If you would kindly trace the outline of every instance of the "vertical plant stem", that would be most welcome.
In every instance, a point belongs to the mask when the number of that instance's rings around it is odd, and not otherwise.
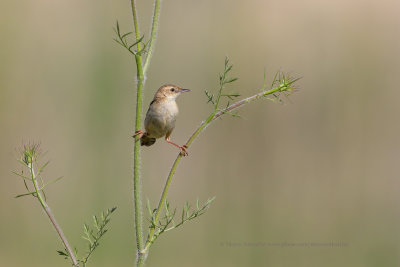
[[[159,23],[161,0],[154,0],[154,12],[150,36],[149,45],[145,62],[143,65],[142,50],[142,46],[140,42],[140,34],[136,9],[135,0],[131,0],[131,6],[132,10],[133,22],[137,44],[137,54],[135,54],[135,58],[137,70],[137,84],[136,107],[135,131],[140,130],[142,113],[143,95],[143,90],[145,79],[145,75],[148,69],[153,51]],[[137,249],[137,266],[143,266],[147,255],[147,250],[144,250],[142,226],[142,215],[143,213],[141,203],[140,174],[139,168],[140,166],[140,141],[135,139],[133,161],[134,161],[133,178],[133,197],[135,209],[135,225]],[[166,198],[166,191],[165,196]]]
[[[140,38],[140,35],[138,23],[137,15],[136,11],[135,0],[131,0],[131,6],[133,18],[134,27],[136,40],[137,42]],[[138,48],[139,51],[140,49],[141,44],[139,42],[137,46]]]
[[[140,42],[140,33],[136,8],[135,4],[135,0],[131,0],[131,5],[135,35],[137,43],[137,55],[136,53],[135,58],[137,69],[137,85],[136,108],[135,131],[140,130],[142,113],[143,94],[143,90],[145,79],[145,74],[149,66],[158,28],[158,23],[160,11],[160,4],[161,0],[155,0],[154,12],[150,37],[149,47],[144,65],[143,64],[142,51],[142,46]],[[141,193],[140,170],[139,172],[140,164],[140,144],[139,140],[135,140],[134,145],[134,169],[133,174],[134,192],[135,224],[137,247],[138,254],[137,257],[137,266],[143,266],[146,254],[143,251],[144,244],[143,243],[142,220],[142,212],[141,200],[142,198]]]
[[[137,246],[138,252],[143,248],[142,225],[142,215],[141,198],[140,169],[139,171],[140,165],[140,142],[137,140],[135,140],[134,145],[134,182],[134,197],[135,219],[135,225]],[[142,110],[141,106],[142,98],[142,94],[143,82],[138,82],[137,95],[136,123],[135,127],[136,131],[140,129],[141,121],[141,117],[140,115]]]
[[[135,140],[134,145],[134,170],[133,175],[134,193],[135,222],[136,239],[137,245],[137,249],[140,253],[143,247],[142,226],[142,214],[141,199],[140,176],[140,142],[137,140]],[[143,88],[144,78],[142,66],[142,55],[135,55],[135,59],[137,67],[137,85],[136,108],[135,131],[139,131],[141,124],[142,103],[143,99]],[[131,4],[136,41],[140,40],[140,35],[137,16],[136,12],[135,1],[131,0]],[[137,45],[137,50],[140,51],[141,47],[140,41]]]
[[[143,96],[143,90],[145,79],[145,74],[149,66],[151,57],[153,50],[158,28],[158,22],[160,14],[160,10],[161,0],[155,0],[153,20],[151,30],[149,47],[144,65],[143,67],[142,46],[140,42],[140,34],[136,9],[135,0],[131,0],[131,4],[134,30],[137,43],[137,53],[135,56],[137,71],[137,83],[136,106],[136,110],[135,131],[140,130],[142,114]],[[135,221],[136,241],[138,254],[137,259],[137,266],[143,266],[145,259],[145,253],[143,253],[142,213],[143,214],[141,203],[142,199],[140,185],[140,144],[139,140],[135,140],[133,158],[133,198],[135,209]]]
[[[41,190],[39,187],[35,173],[34,166],[33,168],[33,163],[29,163],[29,170],[31,174],[32,183],[33,183],[36,194],[37,197],[42,207],[49,218],[64,245],[64,246],[70,257],[72,262],[73,262],[73,266],[79,266],[75,255],[69,244],[67,239],[64,234],[61,228],[57,222],[53,213],[40,192]]]

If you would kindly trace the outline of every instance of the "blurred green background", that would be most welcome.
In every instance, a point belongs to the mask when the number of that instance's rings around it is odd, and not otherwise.
[[[260,101],[239,110],[244,119],[227,117],[215,123],[200,136],[189,150],[190,156],[183,160],[172,183],[168,198],[173,206],[181,207],[186,199],[194,203],[197,197],[203,200],[213,196],[218,197],[205,215],[179,229],[161,236],[152,248],[146,266],[400,266],[400,192],[399,167],[400,129],[399,118],[400,36],[399,1],[321,1],[317,0],[223,1],[164,1],[156,47],[148,74],[144,101],[146,108],[157,88],[166,83],[175,83],[193,91],[177,100],[181,111],[172,139],[181,145],[211,110],[203,91],[217,88],[218,74],[223,68],[224,57],[228,55],[234,65],[233,75],[240,78],[230,89],[245,96],[256,93],[263,84],[264,69],[270,81],[278,69],[303,78],[298,83],[300,90],[282,105],[267,101]],[[0,193],[0,266],[70,266],[54,252],[62,246],[36,201],[29,197],[14,199],[15,195],[25,192],[22,180],[10,173],[21,168],[16,161],[19,148],[26,142],[39,141],[51,162],[43,175],[48,179],[63,175],[64,179],[47,189],[48,202],[72,244],[83,250],[82,223],[91,221],[91,215],[113,206],[119,206],[111,222],[111,229],[94,255],[90,266],[133,266],[135,255],[132,191],[132,139],[135,104],[135,64],[132,57],[113,41],[113,27],[117,18],[125,32],[131,30],[130,1],[27,1],[4,0],[0,4],[0,147]],[[167,174],[177,153],[176,149],[161,140],[154,146],[142,150],[143,195],[156,205]],[[147,38],[152,10],[152,1],[138,1],[140,25]],[[304,246],[313,242],[324,244],[334,242],[344,246]]]

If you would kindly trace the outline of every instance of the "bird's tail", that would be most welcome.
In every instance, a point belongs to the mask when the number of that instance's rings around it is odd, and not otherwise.
[[[148,137],[147,135],[143,135],[140,140],[141,144],[141,146],[149,146],[153,145],[156,141],[156,138]]]

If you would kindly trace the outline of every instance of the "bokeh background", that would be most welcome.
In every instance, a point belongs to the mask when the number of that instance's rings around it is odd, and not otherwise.
[[[172,206],[181,207],[186,200],[193,202],[216,196],[216,200],[205,215],[179,229],[161,236],[152,248],[148,266],[400,266],[400,189],[399,169],[400,128],[399,119],[400,35],[399,0],[382,0],[322,1],[318,0],[182,1],[164,1],[156,47],[148,74],[144,101],[146,108],[157,88],[166,83],[174,83],[193,90],[178,100],[181,112],[172,139],[182,144],[212,109],[203,92],[216,88],[226,54],[234,65],[233,74],[240,79],[228,89],[246,96],[258,92],[263,83],[264,70],[270,82],[278,69],[303,78],[298,82],[299,90],[282,104],[262,100],[239,110],[244,119],[227,117],[211,125],[190,148],[190,156],[183,160],[172,183],[168,198]],[[62,180],[47,189],[48,201],[71,243],[81,251],[85,249],[81,236],[83,222],[91,222],[91,216],[113,206],[119,206],[110,225],[111,229],[92,258],[92,266],[133,266],[135,255],[132,191],[132,139],[135,104],[135,64],[132,57],[113,41],[113,27],[118,18],[124,31],[131,31],[130,1],[55,1],[3,0],[0,4],[0,148],[0,214],[0,266],[70,266],[54,252],[62,246],[37,202],[30,197],[14,199],[15,195],[25,192],[22,180],[10,173],[21,168],[16,161],[19,149],[24,143],[40,141],[45,160],[51,161],[44,174],[46,179],[64,176]],[[177,153],[176,149],[161,140],[154,146],[142,150],[143,194],[153,205],[157,204],[168,171]],[[151,1],[138,1],[140,23],[147,38],[152,11]]]

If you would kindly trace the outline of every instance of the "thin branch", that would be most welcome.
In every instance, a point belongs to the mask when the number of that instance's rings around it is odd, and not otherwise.
[[[155,0],[154,13],[153,17],[152,26],[150,37],[149,49],[148,49],[144,65],[143,70],[144,75],[146,75],[149,65],[153,51],[156,37],[159,25],[160,8],[161,4],[161,0]]]
[[[28,163],[28,168],[31,174],[31,180],[35,189],[35,193],[42,207],[49,218],[64,245],[64,246],[70,257],[72,262],[73,262],[73,266],[79,266],[75,255],[69,244],[67,239],[64,234],[61,228],[57,222],[54,215],[51,210],[47,203],[45,201],[41,193],[42,191],[39,186],[32,161],[30,161],[29,165]],[[43,168],[40,169],[43,170]]]
[[[85,236],[82,237],[89,242],[89,250],[86,255],[81,261],[85,267],[90,257],[94,251],[100,244],[99,242],[100,240],[108,230],[106,228],[107,225],[110,221],[110,217],[112,213],[116,210],[116,207],[113,208],[109,209],[108,208],[106,212],[102,212],[101,216],[99,221],[98,216],[93,216],[94,226],[96,228],[97,232],[94,233],[93,229],[89,229],[91,228],[86,224],[84,224],[84,232]]]

